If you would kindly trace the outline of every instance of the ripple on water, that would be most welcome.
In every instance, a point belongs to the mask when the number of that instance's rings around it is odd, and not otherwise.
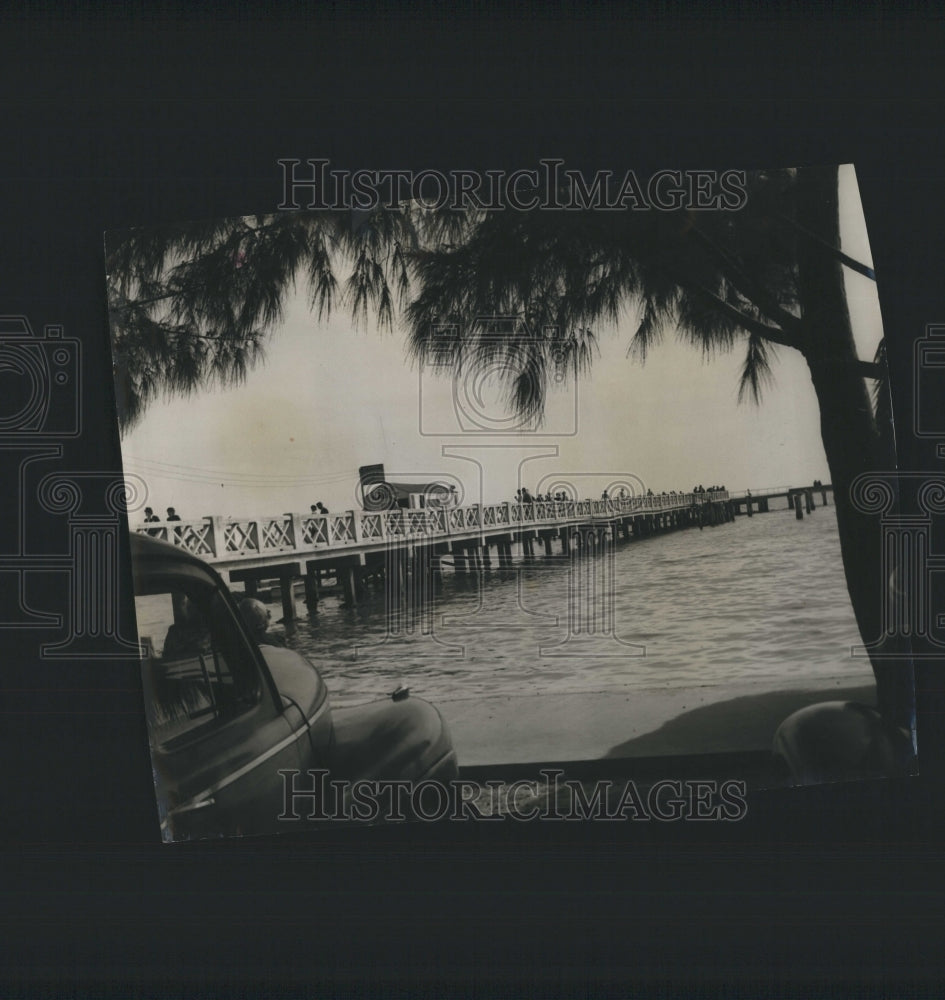
[[[589,602],[599,631],[587,639],[586,652],[562,659],[545,655],[568,638],[569,600],[567,560],[538,560],[528,569],[487,573],[482,599],[471,582],[447,574],[433,610],[433,636],[416,621],[395,638],[388,636],[383,590],[371,595],[356,608],[342,608],[335,597],[324,598],[316,612],[299,620],[289,642],[310,657],[324,674],[336,704],[350,704],[385,695],[400,683],[407,683],[415,693],[436,701],[481,696],[636,689],[826,678],[864,673],[864,663],[850,657],[850,647],[859,641],[843,575],[833,507],[827,507],[798,523],[791,511],[778,511],[701,531],[693,529],[616,547],[613,554],[612,604],[616,635],[628,643],[645,645],[644,657],[599,630],[604,601],[600,591],[607,556],[595,560],[599,593]]]

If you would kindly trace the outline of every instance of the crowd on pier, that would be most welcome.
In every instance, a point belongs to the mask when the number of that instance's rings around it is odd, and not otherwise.
[[[566,491],[558,491],[554,493],[538,493],[534,495],[526,488],[516,489],[515,502],[527,504],[538,502],[566,501],[573,498],[568,495]],[[688,493],[698,495],[718,492],[726,490],[724,485],[713,485],[707,488],[700,484],[693,487]],[[626,488],[621,487],[612,497],[606,488],[601,495],[601,499],[605,500],[613,498],[619,500],[627,499],[628,495]],[[661,496],[686,496],[685,491],[663,491],[659,494],[655,494],[651,488],[646,491],[646,497]]]
[[[156,515],[151,507],[149,506],[144,508],[144,519],[145,523],[161,522],[161,518]],[[182,520],[176,512],[174,507],[168,507],[166,510],[166,520],[170,522]]]
[[[525,487],[515,490],[515,503],[525,504],[568,501],[576,498],[569,496],[567,491],[561,490],[543,493],[538,492],[534,495]],[[725,490],[725,485],[714,485],[707,488],[700,484],[693,487],[689,493],[699,495]],[[310,505],[311,514],[315,516],[329,515],[329,509],[319,501]],[[161,523],[161,518],[155,514],[153,508],[149,506],[144,509],[144,523]],[[182,521],[174,507],[167,507],[165,521],[176,522]],[[450,506],[458,503],[458,497],[452,485],[444,505]],[[613,494],[613,499],[621,500],[626,499],[629,495],[625,487],[621,488]],[[685,496],[684,491],[662,491],[659,496]],[[601,499],[606,500],[612,497],[606,488],[601,495]],[[646,491],[646,497],[656,496],[651,488]],[[814,483],[815,488],[821,485],[816,479]]]

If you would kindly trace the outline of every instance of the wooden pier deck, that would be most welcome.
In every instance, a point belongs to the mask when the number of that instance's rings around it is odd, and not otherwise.
[[[366,574],[383,572],[409,575],[415,563],[438,569],[441,557],[448,556],[456,573],[478,572],[482,568],[511,566],[513,544],[521,544],[524,555],[530,559],[539,547],[552,556],[556,543],[563,554],[589,544],[604,546],[621,538],[627,540],[677,528],[730,521],[735,515],[726,492],[576,500],[455,506],[437,504],[417,509],[366,510],[324,514],[297,513],[236,519],[212,515],[197,520],[140,524],[134,529],[187,549],[229,576],[230,583],[244,583],[248,593],[254,593],[260,580],[279,579],[282,585],[284,618],[293,619],[292,581],[304,579],[307,599],[318,603],[319,580],[329,574],[339,580],[348,602],[356,604],[360,582]]]
[[[512,564],[512,546],[519,543],[525,558],[532,558],[539,549],[551,557],[557,544],[562,555],[589,546],[601,547],[670,530],[734,520],[735,515],[768,512],[772,500],[784,498],[799,517],[814,510],[814,493],[826,504],[830,485],[813,488],[777,488],[731,495],[725,491],[586,499],[454,506],[433,494],[427,507],[317,514],[288,512],[280,515],[237,518],[209,515],[197,520],[140,524],[134,530],[168,541],[198,555],[254,595],[261,581],[279,579],[285,621],[295,618],[293,581],[304,580],[307,603],[318,604],[321,581],[330,577],[339,583],[349,604],[356,604],[365,577],[382,575],[402,589],[421,572],[439,572],[444,555],[457,574],[475,573],[496,565],[501,569]]]

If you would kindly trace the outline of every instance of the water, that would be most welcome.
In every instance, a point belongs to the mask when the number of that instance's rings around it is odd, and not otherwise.
[[[612,563],[615,634],[583,636],[583,645],[568,643],[569,559],[536,555],[532,569],[517,561],[513,570],[487,570],[481,599],[475,576],[460,577],[445,569],[442,588],[433,605],[433,631],[389,637],[383,587],[368,592],[356,608],[342,607],[339,596],[326,595],[312,615],[299,600],[299,616],[288,643],[309,657],[322,672],[336,705],[352,705],[387,695],[400,683],[434,702],[481,696],[535,695],[553,692],[602,692],[759,682],[770,688],[810,680],[822,685],[832,679],[860,679],[870,671],[864,659],[851,659],[850,646],[860,642],[844,580],[835,515],[832,505],[796,522],[793,511],[777,510],[706,529],[691,528],[615,546]],[[601,575],[605,556],[594,556],[590,564]],[[281,605],[273,605],[273,619],[279,618]],[[590,605],[600,612],[600,597]]]

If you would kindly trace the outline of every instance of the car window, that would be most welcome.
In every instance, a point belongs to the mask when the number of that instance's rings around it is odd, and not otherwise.
[[[248,710],[260,700],[262,690],[257,667],[245,645],[227,602],[213,586],[202,585],[198,579],[152,582],[146,592],[135,595],[139,639],[143,654],[143,669],[148,715],[154,741],[159,745],[172,748],[177,741],[189,740]]]

